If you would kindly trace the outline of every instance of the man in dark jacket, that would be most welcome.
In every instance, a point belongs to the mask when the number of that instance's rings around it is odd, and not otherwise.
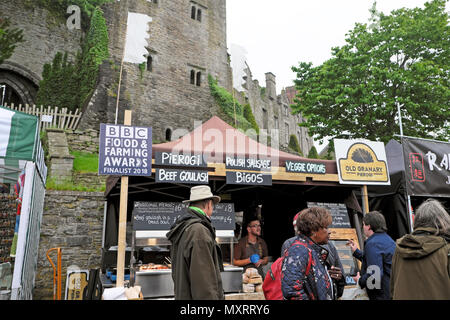
[[[220,197],[214,196],[211,192],[210,187],[201,185],[191,188],[190,200],[182,201],[190,204],[185,213],[176,220],[167,234],[167,238],[171,241],[172,278],[174,282],[175,299],[180,300],[217,300],[224,299],[224,293],[222,285],[221,272],[223,268],[222,258],[220,248],[215,240],[215,230],[212,226],[210,218],[214,209],[214,205],[220,201]]]
[[[364,245],[364,252],[360,251],[352,240],[349,240],[349,244],[353,253],[353,256],[362,261],[361,276],[358,273],[354,280],[358,283],[361,288],[365,288],[370,300],[386,300],[390,299],[390,278],[392,262],[392,258],[395,250],[395,243],[391,237],[386,234],[387,229],[384,216],[379,211],[373,211],[366,214],[363,219],[363,225],[364,233],[367,238]]]

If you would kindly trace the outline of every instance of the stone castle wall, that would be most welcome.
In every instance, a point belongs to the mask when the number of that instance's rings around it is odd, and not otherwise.
[[[276,95],[276,77],[271,72],[266,73],[266,80],[265,87],[261,86],[258,80],[252,78],[251,70],[247,68],[246,72],[245,81],[242,86],[244,90],[239,95],[235,95],[240,101],[241,104],[249,103],[251,107],[256,121],[260,129],[265,129],[269,137],[273,129],[278,130],[278,142],[271,141],[271,145],[277,147],[283,151],[292,152],[288,148],[289,138],[292,134],[297,137],[303,156],[307,156],[313,144],[313,140],[308,134],[306,128],[302,128],[297,125],[305,119],[300,115],[292,115],[290,106],[293,102],[287,91],[293,89],[292,87],[283,89],[280,95]]]
[[[114,123],[116,119],[116,106],[120,67],[124,51],[128,12],[145,14],[153,19],[149,24],[146,59],[151,56],[151,70],[143,69],[137,64],[125,62],[123,68],[117,122],[123,123],[124,109],[133,110],[132,125],[152,126],[154,142],[165,142],[167,129],[173,132],[177,129],[193,130],[195,121],[204,121],[222,112],[211,96],[207,78],[209,74],[218,79],[219,84],[231,92],[232,78],[226,39],[226,0],[173,0],[155,1],[130,0],[126,1],[113,1],[102,6],[108,29],[110,59],[101,65],[97,87],[88,105],[84,106],[83,115],[79,129],[98,129],[100,123]],[[73,57],[80,47],[81,30],[69,30],[63,20],[44,9],[29,5],[26,0],[0,2],[0,17],[10,17],[13,26],[24,30],[25,42],[18,45],[12,57],[0,66],[0,78],[8,78],[10,83],[14,82],[29,102],[35,96],[44,64],[50,62],[58,51],[67,52]],[[287,146],[286,123],[289,127],[289,134],[297,135],[303,154],[307,154],[312,144],[305,129],[295,125],[301,118],[290,115],[289,103],[283,92],[277,96],[275,90],[275,75],[267,73],[265,95],[262,97],[259,82],[252,80],[250,70],[247,79],[246,102],[250,103],[258,125],[264,129],[278,129],[280,133],[279,140],[281,149]],[[199,86],[190,83],[190,71],[201,74]],[[191,17],[193,7],[202,12],[200,21]],[[3,69],[8,68],[8,76]]]
[[[60,247],[62,254],[62,299],[64,299],[65,285],[67,269],[70,266],[77,266],[81,269],[99,268],[101,264],[101,253],[104,207],[105,196],[100,192],[57,191],[47,190],[44,205],[44,211],[42,219],[35,287],[33,294],[33,300],[48,300],[53,298],[53,269],[46,256],[46,251],[52,248]],[[49,255],[56,266],[56,255],[54,251]]]
[[[31,103],[37,93],[37,89],[39,82],[42,78],[42,73],[44,64],[51,63],[56,53],[67,51],[73,58],[78,50],[81,50],[80,45],[80,39],[84,33],[80,30],[69,30],[64,21],[55,17],[46,10],[35,5],[29,5],[26,0],[9,0],[5,1],[0,1],[0,18],[9,18],[11,28],[18,28],[23,30],[23,40],[25,41],[18,44],[11,57],[4,62],[0,67],[0,83],[5,82],[6,77],[10,80],[7,83],[23,94],[26,102]],[[17,77],[23,77],[23,79],[12,79],[11,73]],[[26,83],[26,88],[19,88]]]
[[[128,12],[140,13],[151,17],[152,21],[148,23],[149,33],[146,59],[151,56],[152,70],[141,70],[138,64],[125,62],[123,67],[118,118],[118,123],[123,123],[124,109],[133,110],[132,125],[152,126],[154,141],[165,141],[166,129],[185,128],[189,131],[193,129],[195,119],[204,121],[219,113],[218,107],[211,96],[207,78],[209,73],[218,79],[221,86],[231,89],[231,76],[226,45],[225,0],[205,0],[193,2],[185,0],[182,1],[160,1],[156,3],[141,1],[118,2],[103,6],[108,26],[110,43],[109,47],[111,60],[115,61],[113,66],[103,66],[103,72],[114,75],[107,78],[101,77],[100,87],[94,95],[94,102],[88,107],[97,114],[101,111],[106,112],[108,120],[115,119],[115,106],[120,65],[122,59]],[[82,120],[81,128],[95,128],[97,119],[88,113]],[[200,86],[190,83],[190,70],[201,73]],[[201,21],[190,18],[192,5],[201,10]]]

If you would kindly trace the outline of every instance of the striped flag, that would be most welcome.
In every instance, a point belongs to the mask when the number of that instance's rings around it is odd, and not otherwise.
[[[36,142],[38,139],[38,117],[20,112],[10,110],[0,106],[0,158],[27,160],[33,161],[36,151]]]

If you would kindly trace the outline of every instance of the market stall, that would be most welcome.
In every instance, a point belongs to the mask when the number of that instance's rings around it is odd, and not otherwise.
[[[394,240],[412,231],[414,209],[428,197],[434,197],[443,203],[450,210],[450,166],[449,161],[450,143],[435,140],[407,137],[403,137],[401,143],[391,139],[386,146],[386,152],[391,182],[391,186],[373,186],[369,188],[369,196],[371,209],[381,211],[386,218],[388,233]]]
[[[4,108],[0,106],[0,182],[2,186],[2,199],[14,197],[15,220],[4,206],[5,202],[9,208],[13,205],[10,201],[0,201],[1,219],[1,265],[9,264],[12,274],[11,281],[2,293],[12,300],[31,300],[37,264],[37,257],[40,234],[40,225],[43,212],[47,168],[44,162],[44,154],[39,136],[38,125],[39,118],[34,116]]]
[[[278,257],[282,243],[288,238],[293,236],[292,219],[297,212],[308,206],[308,202],[339,203],[346,208],[348,227],[356,232],[357,215],[362,212],[353,192],[359,186],[347,186],[339,184],[335,161],[309,159],[283,152],[256,141],[230,126],[217,117],[213,117],[189,133],[177,140],[152,146],[152,173],[148,176],[130,176],[128,185],[127,236],[126,243],[130,253],[126,260],[126,266],[133,262],[151,267],[170,264],[166,259],[169,255],[169,249],[165,235],[176,214],[171,214],[165,227],[147,235],[139,236],[139,229],[133,229],[136,204],[144,202],[147,206],[165,203],[180,203],[189,197],[190,187],[197,184],[208,184],[214,193],[220,196],[223,204],[233,204],[233,213],[242,212],[244,225],[247,217],[256,213],[262,221],[262,236],[267,242],[271,262]],[[118,210],[121,184],[119,176],[110,176],[107,181],[106,195],[107,199],[107,209],[105,213],[104,243],[102,264],[103,270],[114,268],[115,247],[117,243]],[[232,240],[240,234],[234,234],[235,225],[231,225],[225,230],[218,229],[217,235],[227,262],[232,258]],[[136,274],[136,282],[140,282],[141,277],[152,278],[146,274],[141,274],[139,270]],[[164,216],[159,208],[152,216],[161,220]],[[344,228],[332,228],[332,236],[339,235]],[[167,276],[166,284],[169,288],[172,280]],[[158,295],[154,292],[143,295],[147,297]],[[236,220],[234,224],[243,223]]]

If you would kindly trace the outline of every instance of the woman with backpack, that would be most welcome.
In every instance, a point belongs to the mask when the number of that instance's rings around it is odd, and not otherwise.
[[[327,209],[319,207],[313,207],[302,210],[297,219],[297,237],[287,250],[287,254],[283,260],[282,268],[281,283],[282,291],[284,299],[291,300],[332,300],[333,296],[332,281],[326,267],[325,262],[328,255],[328,251],[319,245],[328,243],[330,233],[328,227],[332,221],[331,214]]]

